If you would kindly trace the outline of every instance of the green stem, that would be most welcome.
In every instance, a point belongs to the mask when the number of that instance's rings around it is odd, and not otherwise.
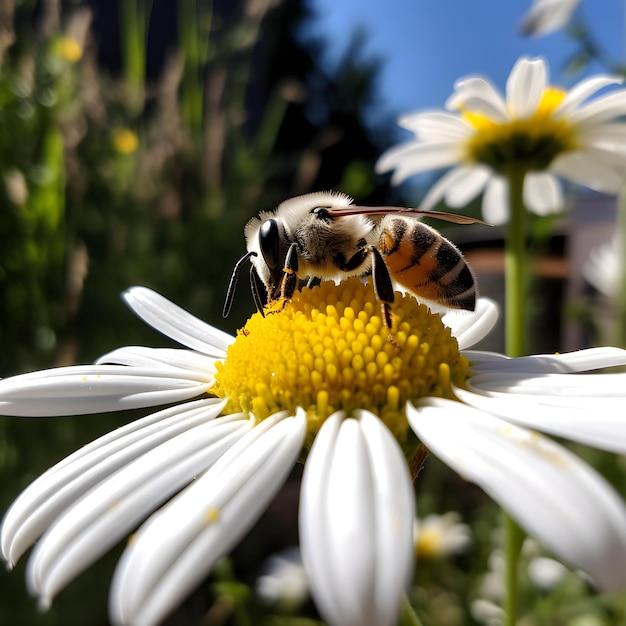
[[[518,564],[519,556],[524,537],[524,532],[515,521],[508,514],[504,513],[504,520],[505,542],[504,546],[505,558],[505,595],[504,599],[505,621],[504,626],[515,626],[518,612]]]
[[[525,209],[523,201],[523,188],[525,173],[521,171],[513,171],[508,175],[509,190],[510,220],[507,231],[505,245],[505,346],[507,355],[513,357],[523,356],[526,352],[526,282],[525,278],[528,271],[526,255],[525,230]]]
[[[525,174],[524,170],[513,170],[508,174],[510,216],[505,245],[505,339],[506,353],[512,357],[518,357],[527,353],[526,338],[526,276],[528,271],[526,253],[526,227],[525,223],[526,211],[523,199],[523,190]],[[515,626],[518,612],[518,561],[521,547],[524,537],[524,532],[510,516],[504,513],[505,546],[505,596],[504,607],[506,616],[505,626]]]
[[[399,626],[422,626],[421,622],[415,611],[407,598],[405,598],[403,609],[401,615],[400,614]]]

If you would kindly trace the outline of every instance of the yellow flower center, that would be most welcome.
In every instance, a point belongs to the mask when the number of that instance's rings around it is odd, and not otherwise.
[[[415,549],[417,557],[430,558],[435,558],[443,555],[444,551],[443,545],[444,541],[443,534],[440,528],[428,528],[426,529],[420,530],[415,545]]]
[[[366,286],[355,277],[336,285],[328,280],[318,287],[301,289],[287,304],[278,302],[267,308],[265,317],[257,313],[250,318],[228,350],[225,361],[217,364],[216,384],[210,391],[229,400],[228,410],[252,412],[258,420],[281,410],[293,411],[300,406],[307,412],[310,440],[323,422],[332,412],[342,410],[348,413],[357,408],[369,409],[382,419],[403,446],[407,441],[408,427],[404,408],[406,402],[428,396],[453,397],[451,382],[460,386],[467,377],[468,362],[459,352],[457,341],[438,316],[410,296],[397,293],[392,307],[394,323],[391,334],[385,325],[371,282]]]
[[[482,113],[466,110],[462,111],[462,116],[476,131],[464,147],[467,161],[485,163],[500,173],[504,173],[512,167],[521,167],[527,170],[545,170],[560,153],[578,148],[575,130],[566,118],[554,119],[553,114],[565,96],[565,92],[554,87],[549,87],[544,92],[536,111],[530,117],[522,119],[513,119],[504,123],[496,122]]]

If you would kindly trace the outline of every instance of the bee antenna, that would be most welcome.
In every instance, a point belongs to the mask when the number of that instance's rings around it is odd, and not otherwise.
[[[239,275],[242,266],[252,257],[257,255],[257,253],[251,250],[238,260],[234,267],[228,286],[225,300],[222,314],[225,319],[228,316],[231,310]]]

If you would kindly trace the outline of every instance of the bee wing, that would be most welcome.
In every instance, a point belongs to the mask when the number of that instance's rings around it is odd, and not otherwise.
[[[375,207],[349,205],[347,206],[333,206],[328,208],[328,214],[332,217],[340,217],[354,215],[362,215],[371,216],[391,214],[397,214],[429,217],[459,224],[476,224],[491,225],[479,219],[452,213],[404,207],[387,206]]]

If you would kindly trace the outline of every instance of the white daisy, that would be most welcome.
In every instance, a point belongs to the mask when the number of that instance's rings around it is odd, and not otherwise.
[[[456,511],[450,511],[442,515],[431,514],[419,520],[415,527],[415,549],[418,558],[434,558],[450,556],[465,553],[472,544],[472,538],[469,526],[461,522],[461,516]]]
[[[0,411],[8,415],[65,415],[179,403],[118,429],[84,447],[43,474],[18,497],[3,519],[0,543],[5,560],[12,565],[36,542],[27,567],[27,585],[45,608],[57,592],[120,539],[136,528],[115,572],[110,595],[110,612],[114,624],[156,625],[206,576],[218,558],[228,552],[259,516],[283,482],[303,447],[308,450],[301,489],[300,534],[303,562],[321,615],[331,626],[395,624],[412,574],[415,507],[407,461],[418,445],[410,428],[434,452],[469,479],[477,482],[562,560],[586,570],[603,590],[626,585],[626,508],[613,489],[591,468],[560,446],[535,432],[535,428],[617,452],[626,450],[622,419],[626,374],[577,374],[626,362],[626,351],[608,348],[563,355],[508,359],[498,354],[460,352],[486,334],[495,321],[495,306],[481,299],[474,314],[451,314],[441,318],[410,297],[396,294],[392,343],[372,289],[355,279],[297,292],[290,304],[263,317],[256,313],[235,338],[205,324],[148,289],[134,288],[125,293],[126,302],[147,322],[186,348],[180,349],[121,348],[103,357],[95,365],[60,368],[0,380]]]
[[[533,36],[537,37],[547,35],[564,27],[569,21],[581,0],[534,0],[529,10],[523,18],[520,26],[520,30],[523,35]]]
[[[290,609],[294,609],[302,605],[309,598],[309,588],[308,577],[302,561],[299,547],[290,547],[269,557],[263,565],[263,570],[256,582],[255,589],[258,597],[264,604],[279,604]]]
[[[564,204],[558,177],[613,195],[621,189],[626,169],[626,151],[622,148],[626,137],[626,124],[615,120],[626,113],[626,89],[615,89],[588,102],[589,97],[602,89],[623,82],[621,76],[597,75],[584,79],[568,91],[549,86],[548,66],[542,58],[521,58],[516,62],[507,81],[505,98],[485,77],[473,76],[460,79],[445,106],[453,112],[429,111],[410,114],[400,118],[399,124],[416,134],[415,140],[390,149],[378,160],[378,172],[393,170],[392,182],[396,185],[414,174],[445,167],[453,167],[433,187],[424,199],[421,208],[430,208],[443,199],[450,208],[461,208],[483,191],[483,217],[491,223],[500,224],[508,220],[508,176],[515,172],[525,176],[523,193],[525,206],[536,214],[543,215],[560,210]]]

